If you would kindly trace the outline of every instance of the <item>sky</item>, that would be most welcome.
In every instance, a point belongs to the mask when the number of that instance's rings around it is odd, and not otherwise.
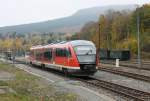
[[[141,5],[146,3],[150,3],[150,0],[0,0],[0,27],[7,26],[23,24],[31,23],[35,22],[39,22],[49,20],[55,19],[72,15],[73,14],[79,10],[81,9],[93,7],[97,6],[114,5],[134,4],[136,4]]]

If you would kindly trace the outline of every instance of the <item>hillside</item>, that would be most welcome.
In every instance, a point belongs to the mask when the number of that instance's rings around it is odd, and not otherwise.
[[[141,57],[148,58],[150,58],[150,35],[150,12],[150,5],[148,4],[144,4],[146,5],[143,5],[139,8],[131,12],[120,11],[120,12],[116,11],[112,12],[107,12],[106,14],[102,15],[98,21],[94,22],[90,22],[84,25],[80,31],[79,33],[73,35],[71,39],[72,40],[78,39],[89,40],[93,41],[95,45],[99,48],[99,39],[100,41],[100,48],[102,49],[125,50],[130,50],[132,55],[132,57],[137,58],[138,49],[137,31],[137,13],[139,13],[140,21],[139,25],[140,25],[139,29],[140,39]],[[99,23],[101,25],[100,28],[100,34],[98,28]],[[100,35],[100,40],[99,38]]]
[[[66,32],[68,33],[77,32],[81,29],[84,24],[90,21],[97,21],[99,16],[100,15],[105,13],[106,11],[111,10],[119,11],[122,10],[133,10],[137,7],[134,5],[113,5],[115,6],[110,6],[96,7],[84,9],[78,11],[74,14],[68,17],[52,20],[50,20],[43,22],[34,23],[19,25],[12,26],[0,27],[0,33],[2,33],[15,32],[25,34],[23,33],[38,32],[42,33],[45,32]]]

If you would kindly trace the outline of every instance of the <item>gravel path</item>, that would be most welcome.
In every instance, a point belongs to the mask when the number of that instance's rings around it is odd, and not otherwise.
[[[119,66],[121,67],[116,67],[113,65],[106,64],[102,64],[102,67],[108,67],[109,68],[110,67],[115,68],[119,70],[121,70],[127,72],[134,73],[147,76],[150,76],[150,71],[148,70],[143,70],[134,68]]]
[[[94,76],[97,78],[102,79],[108,81],[110,81],[117,84],[126,86],[137,89],[142,90],[148,92],[150,92],[150,83],[145,82],[141,81],[126,77],[114,74],[107,72],[102,71],[98,71]]]
[[[63,79],[65,78],[56,75],[47,71],[44,71],[36,68],[32,68],[28,66],[20,64],[16,64],[16,67],[21,68],[19,69],[25,70],[25,71],[37,76],[38,76],[47,80],[52,84],[53,84],[60,87],[62,91],[62,89],[67,89],[72,92],[75,93],[81,97],[82,101],[115,101],[114,99],[109,96],[103,94],[97,93],[99,92],[94,91],[82,86],[81,85],[79,81],[74,81],[67,79]]]

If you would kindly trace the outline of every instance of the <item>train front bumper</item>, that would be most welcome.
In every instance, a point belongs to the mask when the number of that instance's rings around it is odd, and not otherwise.
[[[90,70],[86,70],[76,69],[68,69],[68,73],[72,75],[79,76],[87,76],[94,75],[97,71],[97,69]]]

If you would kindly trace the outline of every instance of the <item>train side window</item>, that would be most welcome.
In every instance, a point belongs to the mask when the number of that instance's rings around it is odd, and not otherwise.
[[[44,53],[44,58],[47,58],[45,59],[51,60],[52,58],[52,50],[46,50]]]
[[[34,57],[34,51],[32,51],[31,53],[32,54],[30,55]]]
[[[62,49],[61,52],[62,52],[61,55],[62,57],[66,57],[67,56],[67,52],[66,49]]]
[[[34,49],[33,54],[35,58],[36,56],[36,51]]]
[[[59,57],[64,57],[64,53],[63,49],[59,48],[56,48],[56,56]]]
[[[38,51],[37,49],[36,54],[36,58],[37,60],[41,60],[42,56],[42,54],[39,49]]]
[[[67,57],[71,57],[71,53],[70,48],[65,50],[67,51]]]
[[[56,48],[56,56],[61,57],[70,57],[71,55],[71,54],[70,50],[65,49],[63,48],[64,49],[58,48]]]
[[[34,51],[32,49],[29,54],[30,56],[34,56]]]
[[[56,56],[60,57],[61,55],[61,49],[60,48],[56,48]]]

